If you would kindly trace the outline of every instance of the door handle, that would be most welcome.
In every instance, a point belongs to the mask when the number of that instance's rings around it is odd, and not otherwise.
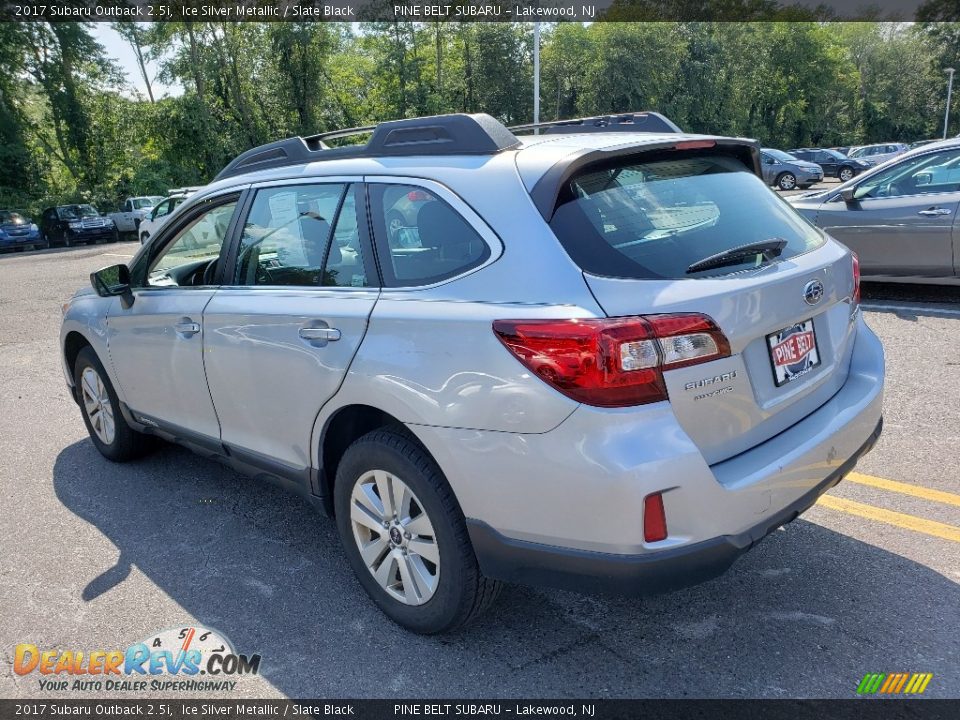
[[[299,329],[299,336],[301,339],[313,342],[320,341],[324,341],[331,342],[341,340],[341,332],[338,328],[322,327],[305,327]]]
[[[929,208],[929,209],[918,211],[918,214],[922,216],[937,216],[950,215],[952,210],[945,208]]]
[[[191,336],[200,332],[201,328],[200,324],[189,320],[186,320],[179,322],[174,326],[177,333],[185,336]]]

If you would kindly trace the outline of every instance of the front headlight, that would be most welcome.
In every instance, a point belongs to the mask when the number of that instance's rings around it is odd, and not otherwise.
[[[39,232],[39,228],[37,224],[33,223],[31,223],[30,227],[30,231],[35,233]]]
[[[69,222],[68,224],[69,228],[74,229],[80,229],[82,226],[82,222]]]

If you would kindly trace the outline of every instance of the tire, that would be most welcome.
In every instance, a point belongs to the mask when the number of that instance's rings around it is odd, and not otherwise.
[[[120,242],[121,239],[119,231],[115,228],[114,229],[110,241],[114,243]]]
[[[399,230],[405,226],[405,221],[402,214],[394,210],[389,213],[386,218],[386,224],[388,236],[388,242],[393,246],[399,245]]]
[[[844,166],[839,169],[837,176],[841,182],[845,182],[851,179],[856,175],[855,171],[850,166]]]
[[[776,179],[775,184],[778,189],[786,191],[792,190],[796,188],[796,178],[791,172],[783,172]]]
[[[80,395],[80,409],[91,440],[99,452],[106,458],[115,462],[124,462],[141,457],[155,445],[154,438],[140,433],[129,426],[122,414],[118,397],[98,357],[91,347],[87,346],[79,352],[74,369],[74,381]],[[112,435],[109,431],[112,422]]]
[[[440,468],[418,444],[399,430],[382,429],[368,433],[349,446],[337,469],[334,492],[336,522],[347,558],[363,588],[377,605],[391,620],[418,634],[435,634],[455,630],[474,619],[494,603],[502,583],[482,577],[470,542],[462,512]],[[385,488],[387,497],[407,497],[393,518],[380,499],[380,488]],[[367,560],[360,554],[363,542]],[[381,582],[373,573],[380,572]],[[380,521],[387,516],[387,526]]]
[[[69,248],[73,246],[73,242],[72,241],[67,233],[64,233],[63,238],[63,246]]]
[[[144,232],[140,234],[140,243],[142,244],[146,244],[150,236],[148,232]]]

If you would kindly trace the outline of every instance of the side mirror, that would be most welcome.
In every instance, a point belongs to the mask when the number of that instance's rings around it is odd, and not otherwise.
[[[840,191],[840,195],[844,202],[849,205],[856,202],[856,186],[852,186],[844,188]]]
[[[131,281],[129,268],[123,264],[117,264],[94,272],[90,274],[91,285],[99,296],[104,297],[119,296],[125,309],[133,305],[134,298],[131,288]]]

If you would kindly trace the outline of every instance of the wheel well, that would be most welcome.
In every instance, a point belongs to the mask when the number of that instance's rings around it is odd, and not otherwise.
[[[323,493],[325,509],[333,517],[333,493],[336,474],[339,463],[347,449],[355,440],[376,429],[386,427],[393,427],[420,444],[403,423],[388,413],[373,407],[364,405],[351,405],[338,410],[328,421],[321,440],[321,471],[319,479]]]
[[[83,335],[76,331],[72,331],[65,337],[64,348],[64,354],[68,367],[72,373],[75,366],[78,354],[85,347],[91,345]]]

